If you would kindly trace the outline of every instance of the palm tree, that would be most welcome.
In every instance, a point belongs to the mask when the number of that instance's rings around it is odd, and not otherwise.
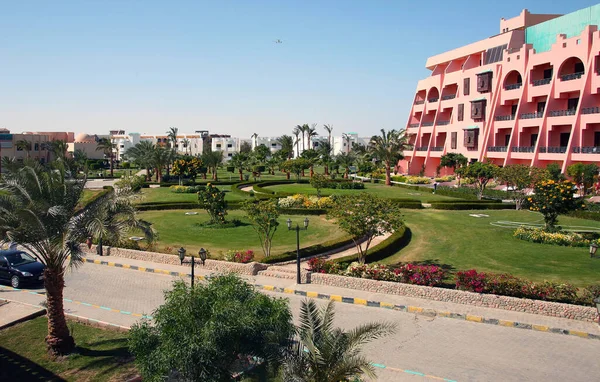
[[[161,146],[156,146],[152,152],[150,162],[155,169],[156,178],[156,182],[162,182],[162,174],[163,168],[167,167],[171,161],[171,156],[172,150]]]
[[[342,137],[346,144],[346,152],[349,153],[350,153],[350,148],[351,136],[343,132]]]
[[[67,150],[68,150],[68,145],[65,141],[61,140],[54,140],[48,143],[49,148],[52,152],[54,155],[55,159],[65,162]]]
[[[312,178],[314,174],[314,165],[316,161],[317,161],[319,157],[319,153],[315,150],[311,149],[309,149],[302,152],[301,156],[302,158],[307,159],[310,163],[310,168],[309,166],[310,172],[310,177]],[[304,171],[302,171],[302,176],[304,176]]]
[[[141,168],[146,168],[146,180],[150,181],[151,168],[153,167],[152,160],[153,153],[156,147],[151,141],[144,140],[131,147],[125,152],[125,156],[129,158]]]
[[[277,140],[281,147],[280,151],[282,151],[286,153],[286,155],[287,159],[291,159],[293,157],[294,145],[294,141],[292,137],[287,135],[283,135]]]
[[[311,149],[312,143],[312,138],[318,136],[316,129],[317,124],[316,123],[311,125],[311,127],[307,129],[306,133],[307,135],[308,145],[308,149]]]
[[[298,328],[297,340],[291,347],[290,352],[284,360],[283,369],[283,380],[293,382],[334,382],[354,380],[364,374],[373,379],[376,377],[374,367],[362,354],[362,346],[371,341],[395,333],[396,326],[391,323],[372,323],[361,325],[349,331],[334,327],[334,304],[331,300],[327,305],[320,310],[313,299],[302,301],[300,313],[300,324]]]
[[[355,160],[354,156],[352,154],[348,153],[341,153],[336,156],[336,160],[337,164],[345,170],[344,174],[344,178],[348,179],[349,170],[350,166],[352,166]]]
[[[324,175],[329,175],[329,167],[332,162],[333,162],[331,144],[328,142],[323,142],[325,143],[321,143],[316,151],[318,152],[319,156],[320,163],[323,164],[324,168]]]
[[[188,139],[187,138],[183,139],[183,143],[182,141],[185,150],[185,154],[188,154],[188,149],[189,147],[189,152],[191,155],[191,146],[190,148],[191,141]]]
[[[323,125],[324,129],[328,132],[328,142],[332,147],[333,145],[333,144],[331,140],[333,128],[333,125],[329,124],[325,124]]]
[[[396,165],[397,162],[403,158],[403,151],[409,148],[408,138],[404,131],[397,131],[393,129],[387,132],[383,129],[381,129],[381,135],[372,137],[369,144],[369,150],[376,159],[384,164],[386,176],[386,185],[391,185],[390,171],[392,164]]]
[[[88,159],[86,154],[83,150],[79,149],[76,149],[73,154],[73,160],[75,167],[75,172],[77,175],[80,171],[84,171],[87,172],[86,168],[87,166],[87,161]]]
[[[169,130],[168,132],[167,130],[167,137],[172,146],[171,146],[176,152],[177,148],[177,140],[178,128],[174,127],[170,127]]]
[[[15,142],[15,147],[16,145],[17,150],[26,152],[26,157],[29,158],[30,158],[30,152],[32,149],[32,145],[30,141],[24,140],[19,140]]]
[[[67,179],[62,161],[57,161],[54,169],[46,169],[38,163],[30,162],[21,168],[7,171],[0,183],[0,194],[7,195],[0,200],[0,238],[19,244],[46,266],[44,271],[48,322],[48,333],[45,339],[49,353],[53,355],[69,354],[74,348],[75,344],[66,322],[63,304],[64,275],[68,267],[76,267],[82,264],[82,255],[80,244],[93,230],[92,220],[107,204],[114,203],[115,193],[109,193],[91,203],[80,213],[78,206],[84,190],[86,179]],[[110,219],[94,224],[116,234],[124,231],[135,218],[132,209],[119,207],[111,210]]]
[[[295,142],[296,148],[296,157],[299,157],[299,138],[301,133],[302,135],[302,129],[300,125],[298,125],[293,129],[292,133],[295,137],[296,138],[294,144]]]
[[[113,175],[113,162],[114,154],[113,149],[114,151],[115,146],[109,138],[101,138],[97,143],[96,151],[103,151],[104,157],[108,157],[109,161],[110,171],[110,176],[112,179]]]
[[[223,161],[223,151],[207,151],[202,154],[202,160],[206,165],[212,173],[212,177],[214,181],[218,181],[217,168]]]
[[[246,168],[247,169],[249,157],[248,154],[244,153],[235,153],[231,158],[231,159],[228,163],[228,165],[238,169],[240,182],[241,181],[243,181],[243,172]]]

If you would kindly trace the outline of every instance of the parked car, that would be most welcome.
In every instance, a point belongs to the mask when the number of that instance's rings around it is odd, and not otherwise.
[[[20,250],[8,250],[4,251],[0,251],[0,281],[9,282],[13,288],[19,288],[24,285],[30,285],[43,283],[44,275],[45,265],[39,262],[32,256]]]

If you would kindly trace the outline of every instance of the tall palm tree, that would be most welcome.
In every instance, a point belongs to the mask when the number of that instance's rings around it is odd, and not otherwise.
[[[296,152],[295,157],[299,157],[299,138],[302,133],[302,129],[300,125],[298,125],[293,129],[292,133],[295,137]]]
[[[32,149],[32,145],[30,141],[24,140],[19,140],[15,142],[15,147],[16,145],[17,150],[26,152],[26,157],[29,158],[30,158],[30,152]]]
[[[315,150],[311,149],[309,149],[302,152],[301,157],[309,161],[310,163],[309,170],[310,168],[310,177],[312,178],[314,174],[314,165],[317,161],[319,157],[319,153]],[[304,172],[303,171],[302,176],[304,176]]]
[[[325,124],[323,125],[324,129],[328,132],[328,141],[331,146],[333,146],[333,144],[331,140],[332,137],[333,125],[329,124]]]
[[[150,162],[155,169],[156,181],[160,183],[162,180],[162,172],[164,168],[168,166],[171,161],[172,155],[171,157],[172,150],[168,148],[160,146],[156,146],[153,151],[151,155]]]
[[[249,157],[249,155],[245,153],[235,153],[232,157],[230,161],[228,162],[228,166],[231,166],[237,169],[239,173],[239,177],[240,181],[243,181],[243,171],[247,169],[248,165]]]
[[[336,162],[340,167],[344,169],[344,178],[348,179],[348,177],[350,166],[352,166],[355,160],[354,156],[352,154],[348,153],[341,153],[336,156]]]
[[[189,147],[189,152],[191,155],[191,145],[190,147],[191,142],[188,138],[184,138],[182,143],[183,143],[185,151],[185,154],[188,154],[188,149]]]
[[[383,129],[381,129],[381,135],[372,137],[369,144],[369,150],[377,161],[383,162],[385,170],[386,180],[386,185],[391,185],[390,170],[393,163],[394,167],[398,161],[404,158],[403,151],[409,148],[408,138],[404,131],[397,131],[393,129],[387,132]]]
[[[292,137],[288,135],[282,135],[282,136],[277,139],[279,140],[277,140],[281,147],[280,151],[282,151],[286,153],[287,159],[291,159],[293,157],[294,145],[294,141]]]
[[[317,124],[315,123],[316,124],[312,124],[310,128],[308,128],[306,132],[307,136],[308,144],[308,149],[311,149],[312,147],[312,138],[318,136],[316,129]]]
[[[223,151],[207,151],[202,154],[202,159],[203,163],[205,163],[208,168],[212,173],[212,178],[214,181],[218,181],[217,168],[223,161]]]
[[[80,171],[84,171],[87,172],[86,168],[87,166],[87,161],[88,159],[86,154],[83,150],[79,149],[76,149],[73,154],[73,162],[75,166],[75,172],[77,175]]]
[[[68,267],[76,267],[82,264],[82,255],[80,244],[94,230],[91,222],[107,204],[114,203],[115,193],[109,193],[91,203],[81,211],[78,206],[83,194],[86,179],[68,179],[61,161],[57,161],[53,169],[46,169],[38,163],[31,162],[13,171],[9,169],[0,182],[0,193],[7,196],[0,199],[0,239],[11,241],[20,245],[47,267],[44,271],[48,322],[48,333],[45,339],[49,353],[53,355],[61,355],[70,353],[75,345],[65,318],[63,303],[64,275]],[[133,209],[112,208],[111,218],[96,224],[111,232],[124,232],[126,227],[134,218]]]
[[[328,142],[323,142],[325,143],[321,143],[316,151],[318,152],[319,156],[319,160],[322,165],[323,163],[324,169],[324,175],[329,175],[329,167],[333,161],[331,144]]]
[[[113,175],[113,171],[114,153],[115,144],[113,144],[110,138],[102,138],[98,140],[97,144],[96,151],[102,151],[105,157],[108,157],[109,161],[110,171],[110,175],[112,179]]]
[[[174,127],[171,127],[170,127],[168,132],[167,130],[167,137],[171,145],[171,148],[176,151],[177,149],[177,142],[178,128]]]
[[[50,150],[56,159],[65,162],[66,157],[68,148],[68,144],[65,141],[61,140],[54,140],[48,143],[48,145]]]
[[[296,342],[292,345],[289,353],[284,360],[283,369],[283,380],[291,382],[329,382],[350,381],[365,374],[371,378],[375,378],[375,368],[362,353],[362,346],[369,342],[386,336],[395,332],[396,326],[391,323],[372,323],[361,325],[349,331],[334,327],[334,304],[331,300],[327,305],[320,310],[313,299],[303,301],[300,310],[300,321]]]
[[[131,160],[141,168],[146,168],[146,180],[150,181],[151,169],[153,168],[152,159],[153,153],[156,147],[151,141],[144,140],[131,147],[125,152],[125,156]]]

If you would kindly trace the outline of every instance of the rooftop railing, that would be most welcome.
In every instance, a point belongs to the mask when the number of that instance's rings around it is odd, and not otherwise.
[[[576,109],[567,109],[565,110],[554,110],[549,112],[549,117],[571,116],[572,116],[576,114]]]
[[[587,108],[582,108],[581,110],[581,114],[596,114],[600,113],[600,107],[589,107]]]
[[[531,113],[524,113],[520,115],[520,118],[523,119],[531,119],[540,118],[544,115],[543,114],[542,112],[535,112]]]
[[[600,146],[585,146],[583,147],[573,147],[572,151],[573,153],[590,154],[600,154]]]
[[[489,152],[507,152],[507,146],[491,146],[487,148],[488,153]]]
[[[541,146],[539,150],[540,153],[566,153],[567,149],[567,147],[565,146]]]
[[[424,122],[420,125],[422,125],[422,127],[429,127],[433,126],[433,122]]]

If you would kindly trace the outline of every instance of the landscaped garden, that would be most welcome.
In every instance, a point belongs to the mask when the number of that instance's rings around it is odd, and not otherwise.
[[[167,187],[161,187],[159,188],[143,188],[141,191],[141,197],[137,199],[137,203],[173,203],[198,202],[198,197],[195,192],[191,193],[175,192],[175,188]],[[225,193],[225,200],[229,201],[238,200],[248,199],[242,195],[231,192],[231,186],[228,185],[216,186]]]

